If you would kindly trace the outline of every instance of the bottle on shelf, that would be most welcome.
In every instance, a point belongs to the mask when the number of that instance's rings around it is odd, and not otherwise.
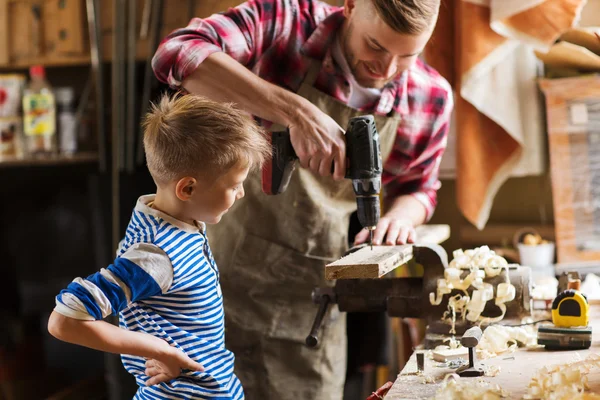
[[[72,155],[77,151],[78,143],[78,128],[77,126],[74,105],[75,96],[74,89],[70,87],[61,87],[54,90],[58,112],[58,145],[60,153],[66,155]]]
[[[44,67],[40,65],[30,66],[30,75],[31,79],[23,94],[23,129],[25,136],[25,146],[27,153],[34,156],[55,154],[57,149],[56,136],[56,121],[55,98],[50,84],[46,79]]]

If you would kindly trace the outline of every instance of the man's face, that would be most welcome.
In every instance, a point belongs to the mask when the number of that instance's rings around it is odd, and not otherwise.
[[[418,56],[423,50],[433,31],[433,26],[427,31],[417,35],[402,34],[395,31],[380,18],[370,0],[346,0],[344,11],[346,18],[342,31],[342,45],[349,65],[354,77],[361,86],[372,88],[381,88],[415,63]]]

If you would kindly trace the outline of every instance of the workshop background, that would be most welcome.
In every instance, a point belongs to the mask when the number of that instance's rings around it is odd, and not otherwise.
[[[192,16],[205,17],[238,4],[239,0],[135,0],[0,0],[0,196],[0,268],[3,276],[0,294],[0,399],[131,399],[131,382],[122,369],[119,358],[57,341],[48,334],[46,326],[56,295],[75,276],[90,274],[110,263],[137,196],[154,191],[143,157],[139,124],[150,101],[169,88],[156,81],[149,62],[160,40],[173,30],[185,26]],[[566,140],[549,140],[549,134],[569,111],[573,124],[586,125],[592,139],[600,134],[600,89],[594,74],[600,71],[600,37],[596,46],[574,40],[567,46],[555,45],[544,53],[508,34],[502,41],[487,35],[462,36],[458,11],[465,0],[444,0],[437,31],[424,56],[453,84],[457,104],[447,150],[441,168],[442,187],[439,192],[439,204],[431,223],[450,225],[451,237],[442,244],[450,256],[455,249],[488,245],[512,261],[519,262],[518,244],[514,240],[524,228],[557,245],[550,270],[581,268],[585,272],[600,270],[600,235],[595,228],[600,206],[598,157],[600,140],[584,140],[585,150]],[[23,132],[22,95],[38,90],[44,79],[55,95],[57,126],[55,135],[39,134],[33,138]],[[392,365],[400,369],[419,340],[416,323],[394,321],[394,331],[404,342]],[[555,103],[555,108],[546,107],[553,94],[576,91],[582,87],[578,79],[595,79],[595,89],[584,104]],[[600,0],[588,0],[580,13],[579,27],[600,27]],[[390,365],[373,366],[373,376],[361,378],[362,389],[385,383]],[[469,60],[470,52],[482,51],[481,47],[497,51],[495,56]],[[476,135],[499,147],[492,158]],[[490,90],[499,102],[490,106],[490,99],[480,90]],[[484,160],[494,160],[495,171],[484,167]],[[504,95],[513,105],[500,103]],[[480,65],[476,72],[464,66]]]

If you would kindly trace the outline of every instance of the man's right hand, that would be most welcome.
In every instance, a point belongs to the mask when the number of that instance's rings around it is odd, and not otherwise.
[[[339,180],[344,178],[346,170],[346,146],[344,138],[344,130],[331,118],[311,103],[307,103],[306,109],[298,114],[289,125],[291,142],[302,167],[307,168],[323,176],[329,176],[333,174],[334,179]]]

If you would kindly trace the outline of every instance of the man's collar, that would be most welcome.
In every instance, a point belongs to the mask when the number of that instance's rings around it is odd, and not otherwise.
[[[343,8],[340,8],[332,13],[323,20],[317,27],[301,48],[301,52],[308,57],[318,60],[322,60],[330,47],[337,33],[344,21]]]

